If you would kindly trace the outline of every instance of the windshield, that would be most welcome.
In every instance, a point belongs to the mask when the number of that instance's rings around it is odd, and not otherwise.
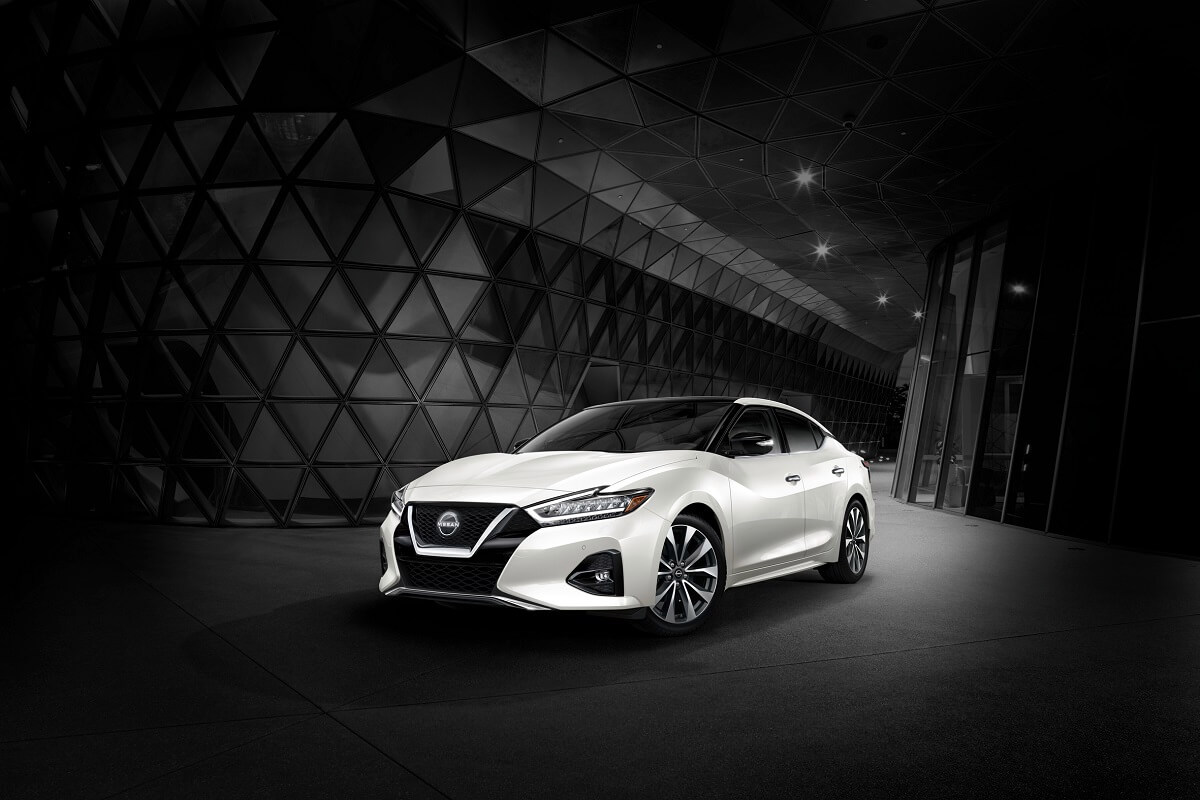
[[[707,401],[701,400],[628,403],[589,408],[547,429],[520,448],[517,452],[570,451],[641,452],[665,450],[697,450],[703,447],[731,404],[727,401]]]

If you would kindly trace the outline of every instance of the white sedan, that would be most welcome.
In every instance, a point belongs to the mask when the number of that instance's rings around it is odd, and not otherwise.
[[[755,398],[683,397],[620,402],[590,407],[560,422],[509,452],[472,456],[441,465],[393,494],[391,510],[380,529],[382,574],[378,589],[386,595],[412,595],[443,601],[489,603],[530,610],[581,610],[627,617],[654,634],[675,635],[690,632],[711,617],[726,589],[816,568],[827,581],[854,583],[865,573],[875,514],[867,462],[838,442],[819,422],[786,404]]]

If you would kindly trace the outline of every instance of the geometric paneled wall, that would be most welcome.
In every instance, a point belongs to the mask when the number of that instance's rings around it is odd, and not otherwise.
[[[811,395],[813,411],[845,441],[870,443],[881,437],[895,360],[810,313],[779,314],[780,304],[723,271],[704,292],[696,284],[699,266],[682,244],[609,213],[540,166],[446,126],[412,124],[340,104],[314,88],[309,107],[267,92],[275,15],[256,3],[104,3],[41,5],[3,30],[10,58],[22,64],[2,114],[3,313],[12,387],[6,399],[7,441],[28,469],[28,486],[69,511],[211,525],[345,525],[378,520],[393,489],[448,458],[502,449],[562,418],[590,358],[621,363],[621,397],[697,394]],[[469,99],[483,117],[495,96]]]

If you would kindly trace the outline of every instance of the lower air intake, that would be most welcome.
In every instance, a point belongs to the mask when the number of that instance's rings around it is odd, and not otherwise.
[[[433,591],[468,594],[494,594],[497,581],[503,569],[503,565],[491,564],[452,564],[410,559],[401,559],[399,563],[404,576],[404,584],[411,588]]]

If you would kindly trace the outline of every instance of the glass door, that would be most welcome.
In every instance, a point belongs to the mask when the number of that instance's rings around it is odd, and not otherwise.
[[[908,499],[911,474],[915,458],[914,451],[918,441],[919,429],[929,378],[930,355],[933,349],[937,327],[944,273],[947,261],[947,249],[940,249],[930,260],[930,273],[926,288],[924,316],[909,388],[902,430],[902,438],[897,456],[897,472],[892,492],[893,496],[904,500]]]
[[[987,230],[984,234],[974,282],[973,296],[968,309],[969,318],[960,349],[958,374],[947,427],[937,506],[965,512],[969,487],[975,475],[977,436],[986,392],[994,326],[1001,283],[1006,227],[1002,222]]]
[[[972,234],[955,243],[948,275],[940,301],[932,348],[929,355],[918,354],[919,362],[928,359],[924,366],[929,375],[917,445],[915,449],[908,501],[926,505],[934,504],[943,469],[947,466],[947,430],[947,422],[958,369],[961,338],[967,316],[974,238]]]

